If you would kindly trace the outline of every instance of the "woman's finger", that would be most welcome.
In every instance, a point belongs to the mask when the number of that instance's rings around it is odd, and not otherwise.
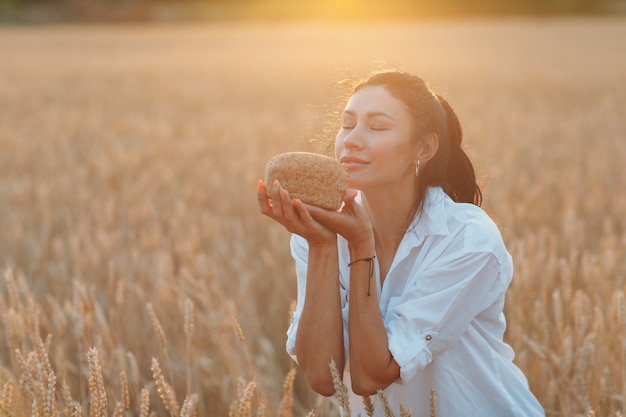
[[[266,188],[264,182],[260,179],[257,186],[257,197],[258,203],[261,213],[267,216],[272,217],[272,208],[266,193]]]
[[[280,193],[281,187],[279,181],[275,180],[272,186],[271,194],[272,200],[272,211],[274,218],[279,219],[283,219],[283,204],[282,199]]]
[[[308,210],[310,208],[325,211],[330,211],[305,204],[299,200],[290,196],[287,190],[281,187],[277,180],[273,185],[269,198],[267,195],[267,187],[261,179],[257,187],[257,198],[260,209],[263,214],[278,222],[290,232],[298,234],[310,241],[325,244],[330,241],[336,239],[336,232],[332,232],[315,220]],[[334,212],[336,215],[340,213]]]
[[[337,233],[341,232],[343,220],[341,212],[339,212],[310,205],[305,205],[306,208],[312,220],[316,221],[333,232]]]
[[[297,215],[294,209],[294,204],[287,190],[283,188],[280,188],[279,193],[281,201],[282,211],[283,217],[286,225],[295,225],[296,222],[299,222],[299,219],[297,219]]]
[[[294,198],[292,199],[295,211],[303,225],[307,227],[311,227],[315,226],[316,221],[311,215],[309,209],[315,206],[309,206],[305,204],[299,199]]]

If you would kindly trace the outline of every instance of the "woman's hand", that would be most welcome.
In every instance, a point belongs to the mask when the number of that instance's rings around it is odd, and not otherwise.
[[[270,199],[266,194],[266,185],[260,180],[258,184],[257,197],[261,213],[273,219],[285,227],[289,232],[297,234],[306,239],[310,246],[323,246],[336,244],[336,232],[332,231],[325,227],[317,221],[313,219],[309,211],[313,206],[303,204],[300,200],[290,197],[288,192],[280,186],[279,182],[275,181],[271,190]]]
[[[356,202],[357,191],[348,189],[344,197],[344,205],[340,211],[336,211],[328,210],[313,206],[305,205],[313,219],[329,230],[343,236],[348,242],[352,250],[362,248],[372,251],[374,244],[374,238],[372,226],[367,212],[364,207]]]

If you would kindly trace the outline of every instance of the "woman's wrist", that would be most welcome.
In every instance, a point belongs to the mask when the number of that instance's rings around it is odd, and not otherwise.
[[[337,250],[337,239],[330,241],[319,242],[321,241],[307,241],[309,248],[309,250],[314,250],[325,251],[336,252]]]
[[[349,243],[349,249],[351,261],[353,260],[371,257],[375,255],[375,246],[373,240],[369,240],[355,245]]]

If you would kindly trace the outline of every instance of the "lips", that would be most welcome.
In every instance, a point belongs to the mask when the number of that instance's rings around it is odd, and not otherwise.
[[[368,162],[356,157],[350,156],[345,156],[340,159],[341,164],[348,170],[350,170],[358,168],[367,164]]]
[[[343,164],[367,164],[368,162],[356,157],[352,156],[345,156],[340,159],[340,162]]]

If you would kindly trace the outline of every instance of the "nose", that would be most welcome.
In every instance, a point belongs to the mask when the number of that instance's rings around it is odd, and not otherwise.
[[[363,146],[363,135],[358,125],[346,132],[341,139],[345,148],[349,150],[354,149],[361,149]]]

